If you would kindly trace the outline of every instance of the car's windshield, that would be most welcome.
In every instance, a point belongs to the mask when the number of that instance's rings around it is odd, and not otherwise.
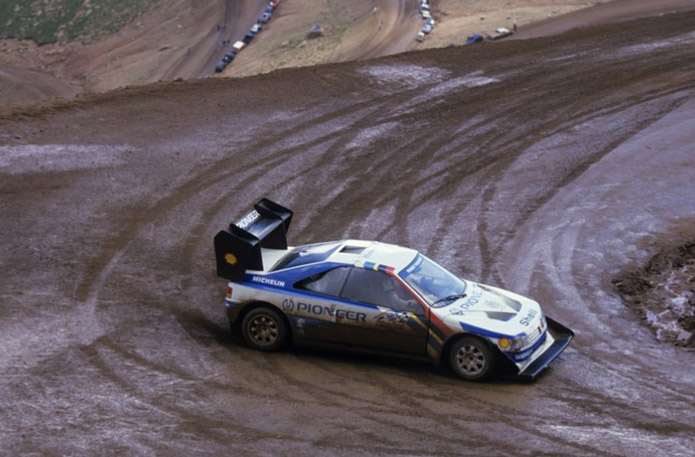
[[[450,304],[454,301],[465,296],[466,288],[466,282],[456,277],[445,269],[421,254],[418,254],[412,263],[402,271],[399,275],[428,302],[430,306],[437,307],[445,306]]]

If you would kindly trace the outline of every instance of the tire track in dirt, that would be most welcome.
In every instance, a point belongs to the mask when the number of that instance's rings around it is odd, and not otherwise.
[[[626,100],[615,105],[613,101],[600,100],[604,107],[600,106],[589,112],[580,113],[569,117],[565,116],[557,121],[552,121],[545,125],[542,131],[535,133],[527,133],[523,142],[516,148],[516,152],[507,151],[504,160],[496,164],[488,173],[490,177],[504,175],[506,171],[522,154],[533,146],[564,132],[572,130],[576,125],[582,125],[603,117],[613,114],[621,114],[648,101],[686,89],[680,86],[675,90],[669,90],[662,94],[650,94],[646,97],[638,96],[631,100]],[[556,194],[558,190],[566,186],[583,173],[587,169],[628,138],[635,132],[640,131],[654,120],[650,118],[642,124],[633,125],[630,131],[610,142],[604,143],[603,148],[583,159],[581,166],[572,168],[572,172],[563,179],[555,184],[551,190],[524,208],[518,208],[523,217],[515,221],[514,227],[519,228],[541,207]],[[499,258],[501,252],[504,248],[505,243],[514,236],[515,230],[504,232],[496,243],[489,243],[487,225],[484,212],[481,216],[481,236],[486,238],[480,240],[484,253],[484,258],[492,259]],[[497,193],[496,183],[492,179],[490,186],[485,190],[483,207],[489,204]],[[498,273],[486,268],[483,273],[483,277],[492,279],[499,284],[504,285]],[[499,147],[504,150],[505,144]],[[668,106],[663,112],[669,111]]]
[[[331,398],[333,395],[334,397],[335,392],[331,391],[328,391],[327,394],[328,398]],[[297,147],[302,147],[306,148],[306,145],[301,145]],[[252,180],[256,178],[255,176],[250,178]],[[284,379],[287,380],[287,376],[283,376]],[[308,385],[304,386],[307,388],[310,386]],[[313,387],[314,391],[316,388],[314,385]],[[222,198],[221,200],[223,200]],[[195,238],[194,236],[193,238]]]
[[[199,194],[206,189],[226,179],[235,178],[236,184],[235,188],[243,188],[249,183],[260,180],[264,173],[262,172],[252,175],[239,185],[237,178],[237,170],[214,173],[230,159],[224,158],[204,168],[176,190],[152,207],[147,209],[148,218],[140,218],[130,227],[125,229],[109,251],[102,253],[98,258],[99,265],[92,269],[99,272],[95,275],[90,275],[77,287],[77,296],[79,300],[94,303],[98,294],[99,284],[104,285],[109,273],[117,262],[129,241],[136,238],[138,233],[146,228],[164,213],[173,209],[172,202],[183,202],[187,196]],[[332,132],[307,143],[302,143],[287,149],[281,149],[264,157],[250,159],[237,165],[237,169],[251,172],[258,168],[276,168],[268,165],[280,165],[285,156],[293,154],[341,135],[341,132]],[[269,149],[294,135],[300,135],[306,129],[318,126],[313,119],[250,146],[236,156],[253,157],[253,153],[263,146]],[[365,109],[373,109],[373,105],[378,105],[392,97],[388,95],[358,103],[321,116],[322,124],[354,115]],[[197,225],[189,239],[195,241],[208,222],[204,217]],[[224,201],[237,191],[230,191],[218,199],[220,208],[224,205]],[[184,254],[190,254],[196,244],[190,244],[184,247]],[[407,97],[416,91],[414,89],[406,92],[403,96]],[[94,309],[81,311],[93,315]],[[365,120],[360,125],[369,125],[371,121]],[[384,111],[389,108],[380,108]]]

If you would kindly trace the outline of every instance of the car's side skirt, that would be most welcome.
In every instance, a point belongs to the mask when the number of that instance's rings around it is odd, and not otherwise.
[[[293,340],[293,344],[298,347],[312,348],[322,350],[374,355],[421,361],[426,361],[435,365],[439,363],[424,353],[421,355],[391,351],[378,350],[373,348],[335,343],[330,343],[321,341],[297,340]]]

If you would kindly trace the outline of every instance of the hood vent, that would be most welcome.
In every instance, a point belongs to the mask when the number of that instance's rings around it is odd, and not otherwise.
[[[489,293],[493,294],[498,297],[501,302],[518,312],[520,311],[522,306],[521,303],[494,290],[484,285],[479,285],[482,289]]]
[[[515,313],[503,312],[489,311],[485,311],[485,314],[491,319],[502,321],[507,321],[511,319],[516,315]]]
[[[365,249],[365,247],[353,246],[346,245],[338,252],[346,254],[361,254]]]

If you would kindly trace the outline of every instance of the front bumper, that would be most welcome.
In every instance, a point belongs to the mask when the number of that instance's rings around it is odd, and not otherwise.
[[[554,339],[554,342],[541,354],[519,372],[517,376],[530,380],[534,379],[569,345],[574,335],[573,331],[556,321],[546,316],[549,331]]]

